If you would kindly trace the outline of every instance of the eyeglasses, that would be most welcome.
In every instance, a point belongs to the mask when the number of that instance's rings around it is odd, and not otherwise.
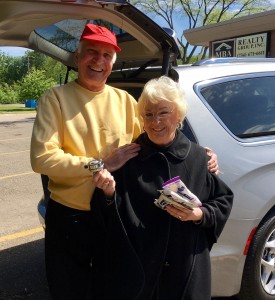
[[[151,112],[147,112],[143,114],[143,117],[145,120],[152,121],[155,119],[162,120],[168,119],[169,117],[175,109],[174,107],[174,109],[170,111],[166,110],[159,111],[155,113]]]

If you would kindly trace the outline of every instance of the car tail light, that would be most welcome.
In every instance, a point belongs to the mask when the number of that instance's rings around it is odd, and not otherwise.
[[[245,255],[247,255],[251,242],[256,231],[257,227],[256,227],[252,229],[246,243],[243,253]]]

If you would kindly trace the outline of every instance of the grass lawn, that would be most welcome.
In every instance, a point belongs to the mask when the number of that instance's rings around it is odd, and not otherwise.
[[[35,112],[35,108],[27,108],[23,106],[13,105],[4,105],[0,104],[0,114],[13,113],[22,113],[31,112]]]

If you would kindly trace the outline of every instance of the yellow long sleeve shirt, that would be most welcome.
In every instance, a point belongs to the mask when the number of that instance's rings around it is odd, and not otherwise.
[[[39,101],[36,119],[34,123],[31,144],[31,164],[34,171],[38,173],[48,175],[49,179],[49,189],[51,193],[51,198],[64,205],[73,208],[83,210],[90,210],[90,201],[95,188],[92,182],[91,172],[83,166],[93,159],[102,159],[115,148],[131,142],[142,132],[137,114],[136,100],[126,92],[106,85],[103,91],[97,92],[89,91],[74,81],[65,85],[48,90]]]

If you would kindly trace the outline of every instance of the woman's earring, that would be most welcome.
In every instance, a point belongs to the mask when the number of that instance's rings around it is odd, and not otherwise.
[[[177,127],[178,129],[182,129],[182,123],[180,122],[178,122]]]

